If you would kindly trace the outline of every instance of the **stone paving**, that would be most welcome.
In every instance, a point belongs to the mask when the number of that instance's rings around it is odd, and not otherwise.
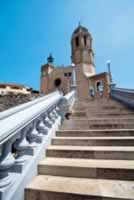
[[[114,101],[109,99],[101,99],[93,102],[79,100],[74,104],[73,113],[69,120],[65,120],[56,134],[56,137],[53,137],[51,145],[48,148],[46,154],[46,158],[39,163],[38,168],[38,174],[31,183],[27,187],[25,191],[25,200],[87,200],[134,200],[134,113],[133,111]]]

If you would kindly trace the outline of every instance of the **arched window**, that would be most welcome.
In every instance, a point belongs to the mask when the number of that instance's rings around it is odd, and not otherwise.
[[[79,45],[79,37],[77,36],[75,40],[77,48]]]
[[[101,97],[103,94],[103,88],[104,90],[103,86],[102,81],[97,81],[96,85],[96,89],[97,91],[100,95]]]

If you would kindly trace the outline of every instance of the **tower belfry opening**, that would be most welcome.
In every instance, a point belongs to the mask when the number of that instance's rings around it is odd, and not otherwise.
[[[84,36],[84,45],[87,45],[87,38],[88,37]]]

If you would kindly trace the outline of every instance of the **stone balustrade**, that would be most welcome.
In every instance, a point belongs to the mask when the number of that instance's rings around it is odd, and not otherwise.
[[[131,108],[134,108],[134,90],[130,89],[116,88],[114,84],[114,87],[113,84],[110,88],[110,95],[112,98],[121,102],[127,106]]]
[[[64,118],[65,114],[69,108],[73,103],[75,99],[75,91],[71,92],[65,96],[61,93],[57,91],[53,93],[16,107],[0,113],[0,119],[0,180],[0,200],[20,200],[24,199],[24,189],[25,187],[37,173],[37,164],[40,159],[45,156],[45,150],[50,143],[53,136]]]

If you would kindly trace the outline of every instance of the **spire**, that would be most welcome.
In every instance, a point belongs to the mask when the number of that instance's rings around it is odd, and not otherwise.
[[[53,64],[54,60],[54,57],[53,59],[51,52],[48,58],[47,57],[47,61],[49,64]]]
[[[78,26],[81,27],[81,21],[79,21]]]

